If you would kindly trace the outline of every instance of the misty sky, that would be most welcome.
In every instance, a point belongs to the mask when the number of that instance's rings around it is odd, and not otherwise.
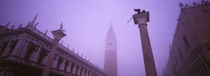
[[[70,49],[75,49],[75,51],[79,52],[79,55],[83,54],[83,56],[89,59],[91,63],[97,64],[101,67],[103,67],[104,58],[104,54],[105,40],[106,34],[111,23],[112,23],[115,32],[116,32],[118,47],[117,54],[118,52],[118,76],[145,76],[143,57],[142,53],[140,35],[138,27],[133,22],[127,23],[127,21],[136,13],[132,10],[135,8],[146,9],[144,10],[150,11],[150,21],[148,24],[148,29],[152,47],[158,75],[162,75],[162,71],[166,64],[168,57],[169,46],[172,41],[180,10],[178,6],[179,2],[188,3],[196,2],[201,0],[0,0],[0,24],[6,24],[9,20],[12,25],[18,25],[22,22],[25,26],[37,13],[39,15],[37,22],[39,22],[38,29],[43,32],[47,30],[51,31],[59,28],[59,24],[62,22],[64,25],[64,29],[67,36],[61,40],[66,47],[69,44]],[[53,35],[48,31],[49,36]]]

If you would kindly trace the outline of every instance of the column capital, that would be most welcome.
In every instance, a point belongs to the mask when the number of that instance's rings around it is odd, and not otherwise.
[[[147,24],[139,24],[138,27],[143,26],[147,26]]]
[[[134,23],[139,25],[140,24],[147,24],[145,23],[149,22],[149,12],[148,11],[146,12],[145,10],[141,11],[140,9],[135,9],[133,10],[137,12],[137,13],[133,15]]]

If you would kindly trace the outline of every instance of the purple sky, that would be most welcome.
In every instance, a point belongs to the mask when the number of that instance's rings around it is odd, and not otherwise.
[[[19,25],[21,23],[26,24],[30,20],[37,14],[39,15],[37,22],[41,23],[36,27],[43,32],[47,30],[51,31],[59,28],[59,24],[63,21],[65,33],[68,35],[62,40],[66,47],[69,43],[70,49],[74,49],[81,54],[90,60],[92,63],[97,64],[101,67],[103,67],[104,57],[105,37],[111,23],[111,21],[117,36],[118,48],[117,52],[118,54],[118,70],[119,76],[145,76],[144,64],[143,59],[141,46],[140,35],[137,25],[134,25],[133,21],[126,23],[132,16],[135,12],[132,10],[135,8],[146,9],[144,10],[150,11],[150,21],[148,24],[148,28],[155,61],[157,70],[159,76],[161,75],[167,61],[168,57],[169,46],[172,41],[180,10],[178,6],[179,2],[187,3],[191,3],[193,1],[201,1],[199,0],[20,0],[0,0],[0,24],[5,24],[9,21],[11,21],[11,24]],[[47,34],[50,36],[53,34],[49,33]]]

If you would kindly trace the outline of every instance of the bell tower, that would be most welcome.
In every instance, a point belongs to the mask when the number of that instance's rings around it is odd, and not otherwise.
[[[117,73],[117,49],[116,38],[112,25],[111,25],[107,34],[106,39],[105,52],[104,67],[104,71],[111,76],[118,76]]]

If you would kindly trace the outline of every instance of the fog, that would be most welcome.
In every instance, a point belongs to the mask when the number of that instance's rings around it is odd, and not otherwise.
[[[160,76],[162,75],[162,71],[167,63],[169,47],[172,41],[177,22],[179,15],[180,10],[179,6],[179,2],[188,3],[188,4],[198,0],[150,0],[0,0],[0,24],[6,24],[10,21],[12,25],[18,25],[22,23],[26,26],[29,20],[31,20],[38,13],[38,17],[37,21],[39,24],[36,28],[43,32],[48,29],[48,35],[52,37],[51,31],[59,28],[60,23],[64,23],[64,29],[67,36],[62,39],[63,45],[67,47],[69,44],[69,48],[74,50],[79,53],[79,55],[102,68],[104,64],[105,40],[111,22],[116,34],[117,40],[118,69],[118,76],[145,76],[144,64],[141,45],[140,35],[138,27],[132,22],[127,23],[134,13],[133,8],[138,8],[143,9],[150,12],[150,21],[148,24],[148,30],[151,42],[154,57],[157,71],[158,75]]]

